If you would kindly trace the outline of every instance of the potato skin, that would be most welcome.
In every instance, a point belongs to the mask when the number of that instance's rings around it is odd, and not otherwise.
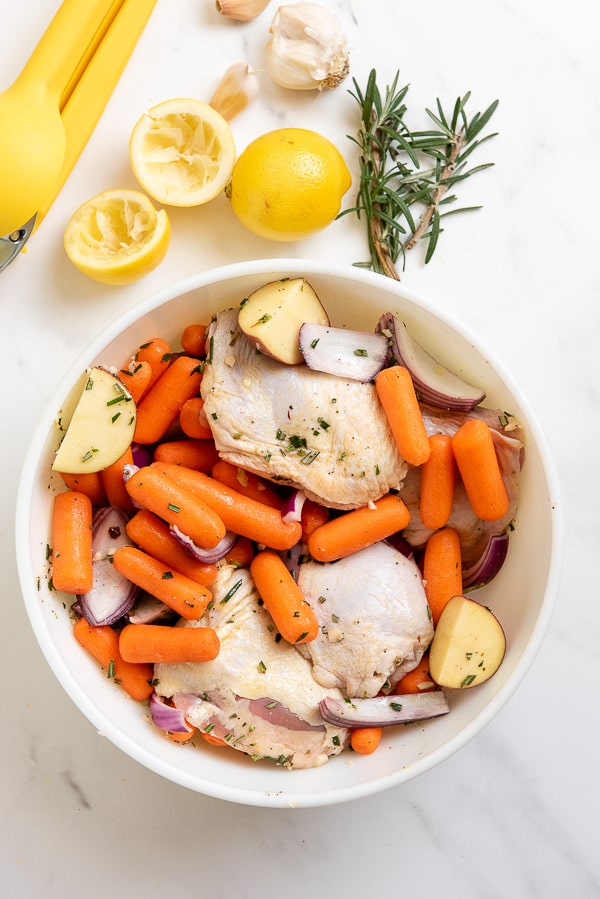
[[[299,334],[302,324],[309,322],[329,325],[329,318],[314,289],[305,278],[279,280],[267,283],[255,291],[241,303],[238,320],[239,326],[245,335],[260,352],[285,364],[295,365],[304,362],[299,346]]]

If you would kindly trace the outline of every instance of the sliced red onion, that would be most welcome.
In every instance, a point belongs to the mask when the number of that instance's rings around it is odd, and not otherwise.
[[[162,730],[174,733],[190,733],[194,729],[188,725],[186,721],[182,710],[169,705],[160,698],[156,693],[152,693],[149,704],[151,716],[154,724]]]
[[[507,532],[493,536],[492,534],[482,555],[473,565],[463,571],[463,587],[473,589],[480,587],[488,583],[497,575],[505,561],[508,552],[509,536]]]
[[[405,323],[389,311],[380,317],[376,330],[388,340],[393,362],[406,367],[411,375],[418,394],[421,400],[439,409],[463,411],[470,411],[482,402],[486,393],[479,388],[468,383],[433,357],[411,336]]]
[[[199,561],[208,564],[216,563],[226,556],[238,539],[238,535],[233,532],[228,531],[223,539],[213,549],[205,549],[199,546],[189,537],[181,532],[175,525],[170,525],[170,532],[177,540],[183,546]]]
[[[123,470],[123,479],[126,483],[142,466],[138,466],[137,464],[128,464],[130,463],[124,465]]]
[[[139,593],[139,588],[121,574],[117,572],[112,563],[112,557],[119,547],[131,544],[126,532],[128,516],[122,509],[115,507],[106,507],[98,510],[94,515],[92,529],[93,583],[92,589],[87,593],[79,595],[77,602],[77,611],[93,626],[113,624],[128,612],[134,604]]]
[[[302,510],[307,496],[300,490],[294,490],[290,495],[283,503],[281,511],[283,523],[300,522],[301,520]]]
[[[364,382],[370,381],[385,366],[388,350],[387,340],[382,334],[350,330],[311,323],[305,323],[300,327],[299,338],[300,349],[308,367],[314,370]]]
[[[149,624],[173,618],[176,614],[171,607],[155,597],[148,594],[144,594],[137,599],[134,605],[127,614],[127,618],[130,623],[141,624]]]
[[[141,468],[150,465],[153,460],[153,454],[148,446],[137,443],[133,443],[131,447],[133,460],[134,464],[137,468]]]
[[[408,723],[440,716],[449,712],[449,706],[445,694],[439,690],[426,693],[391,696],[380,696],[372,698],[355,698],[346,700],[327,697],[319,702],[319,708],[322,718],[332,725],[349,728],[370,727],[382,727]]]

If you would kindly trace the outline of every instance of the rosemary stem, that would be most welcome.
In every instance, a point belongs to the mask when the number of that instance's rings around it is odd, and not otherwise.
[[[434,212],[438,209],[442,197],[449,185],[449,180],[453,174],[456,162],[464,143],[464,130],[455,134],[451,144],[451,149],[449,154],[448,161],[442,171],[439,182],[434,191],[432,197],[432,201],[428,206],[420,218],[418,225],[406,241],[405,245],[405,249],[413,249],[426,232],[430,224]]]

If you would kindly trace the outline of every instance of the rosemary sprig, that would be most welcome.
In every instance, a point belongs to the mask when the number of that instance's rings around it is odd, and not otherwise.
[[[382,95],[376,80],[376,71],[371,70],[364,94],[355,80],[352,95],[361,109],[361,123],[357,137],[347,135],[360,149],[361,176],[355,205],[341,214],[354,213],[366,222],[370,261],[361,265],[399,280],[396,264],[401,256],[404,269],[406,253],[421,240],[427,240],[425,263],[430,262],[442,231],[441,218],[447,215],[481,207],[446,208],[457,200],[448,190],[472,175],[493,165],[489,163],[467,168],[467,161],[475,149],[496,135],[480,136],[496,109],[498,101],[493,102],[484,112],[468,117],[466,111],[471,92],[457,99],[450,115],[446,115],[438,98],[435,112],[425,109],[434,127],[428,130],[411,131],[405,121],[408,85],[398,88],[399,72]]]

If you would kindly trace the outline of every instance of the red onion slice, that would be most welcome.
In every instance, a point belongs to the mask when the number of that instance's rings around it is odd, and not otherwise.
[[[170,525],[170,532],[177,540],[184,547],[199,561],[208,564],[213,564],[223,559],[232,548],[238,539],[238,535],[233,532],[228,531],[223,539],[213,549],[205,549],[195,544],[193,540],[179,530],[176,525]]]
[[[194,729],[188,725],[186,721],[182,710],[169,705],[159,698],[156,693],[152,693],[149,704],[151,716],[154,724],[162,730],[174,733],[191,733]]]
[[[133,606],[139,594],[139,588],[116,571],[112,563],[112,557],[119,547],[131,544],[125,529],[128,517],[124,511],[116,507],[100,508],[95,514],[92,527],[93,585],[91,591],[78,597],[76,611],[83,616],[90,625],[95,626],[113,624],[126,614]]]
[[[358,331],[312,323],[305,323],[300,327],[299,338],[300,349],[308,367],[314,370],[353,380],[365,382],[372,380],[385,364],[388,351],[387,340],[382,334]]]
[[[468,383],[429,354],[410,334],[405,323],[389,311],[380,317],[376,330],[387,338],[393,362],[406,367],[411,375],[418,394],[421,400],[439,409],[462,411],[470,411],[482,402],[486,393],[479,388]]]
[[[300,490],[294,490],[284,502],[281,509],[282,519],[284,523],[299,522],[301,521],[302,510],[307,496]]]
[[[509,536],[506,531],[501,534],[491,535],[483,555],[472,565],[463,571],[463,587],[473,589],[480,587],[488,583],[497,575],[505,561],[508,552]]]
[[[449,712],[449,707],[445,694],[439,690],[418,694],[406,694],[394,696],[380,696],[366,699],[356,698],[344,700],[328,697],[320,701],[319,710],[323,719],[332,725],[349,728],[390,726],[438,717]]]

